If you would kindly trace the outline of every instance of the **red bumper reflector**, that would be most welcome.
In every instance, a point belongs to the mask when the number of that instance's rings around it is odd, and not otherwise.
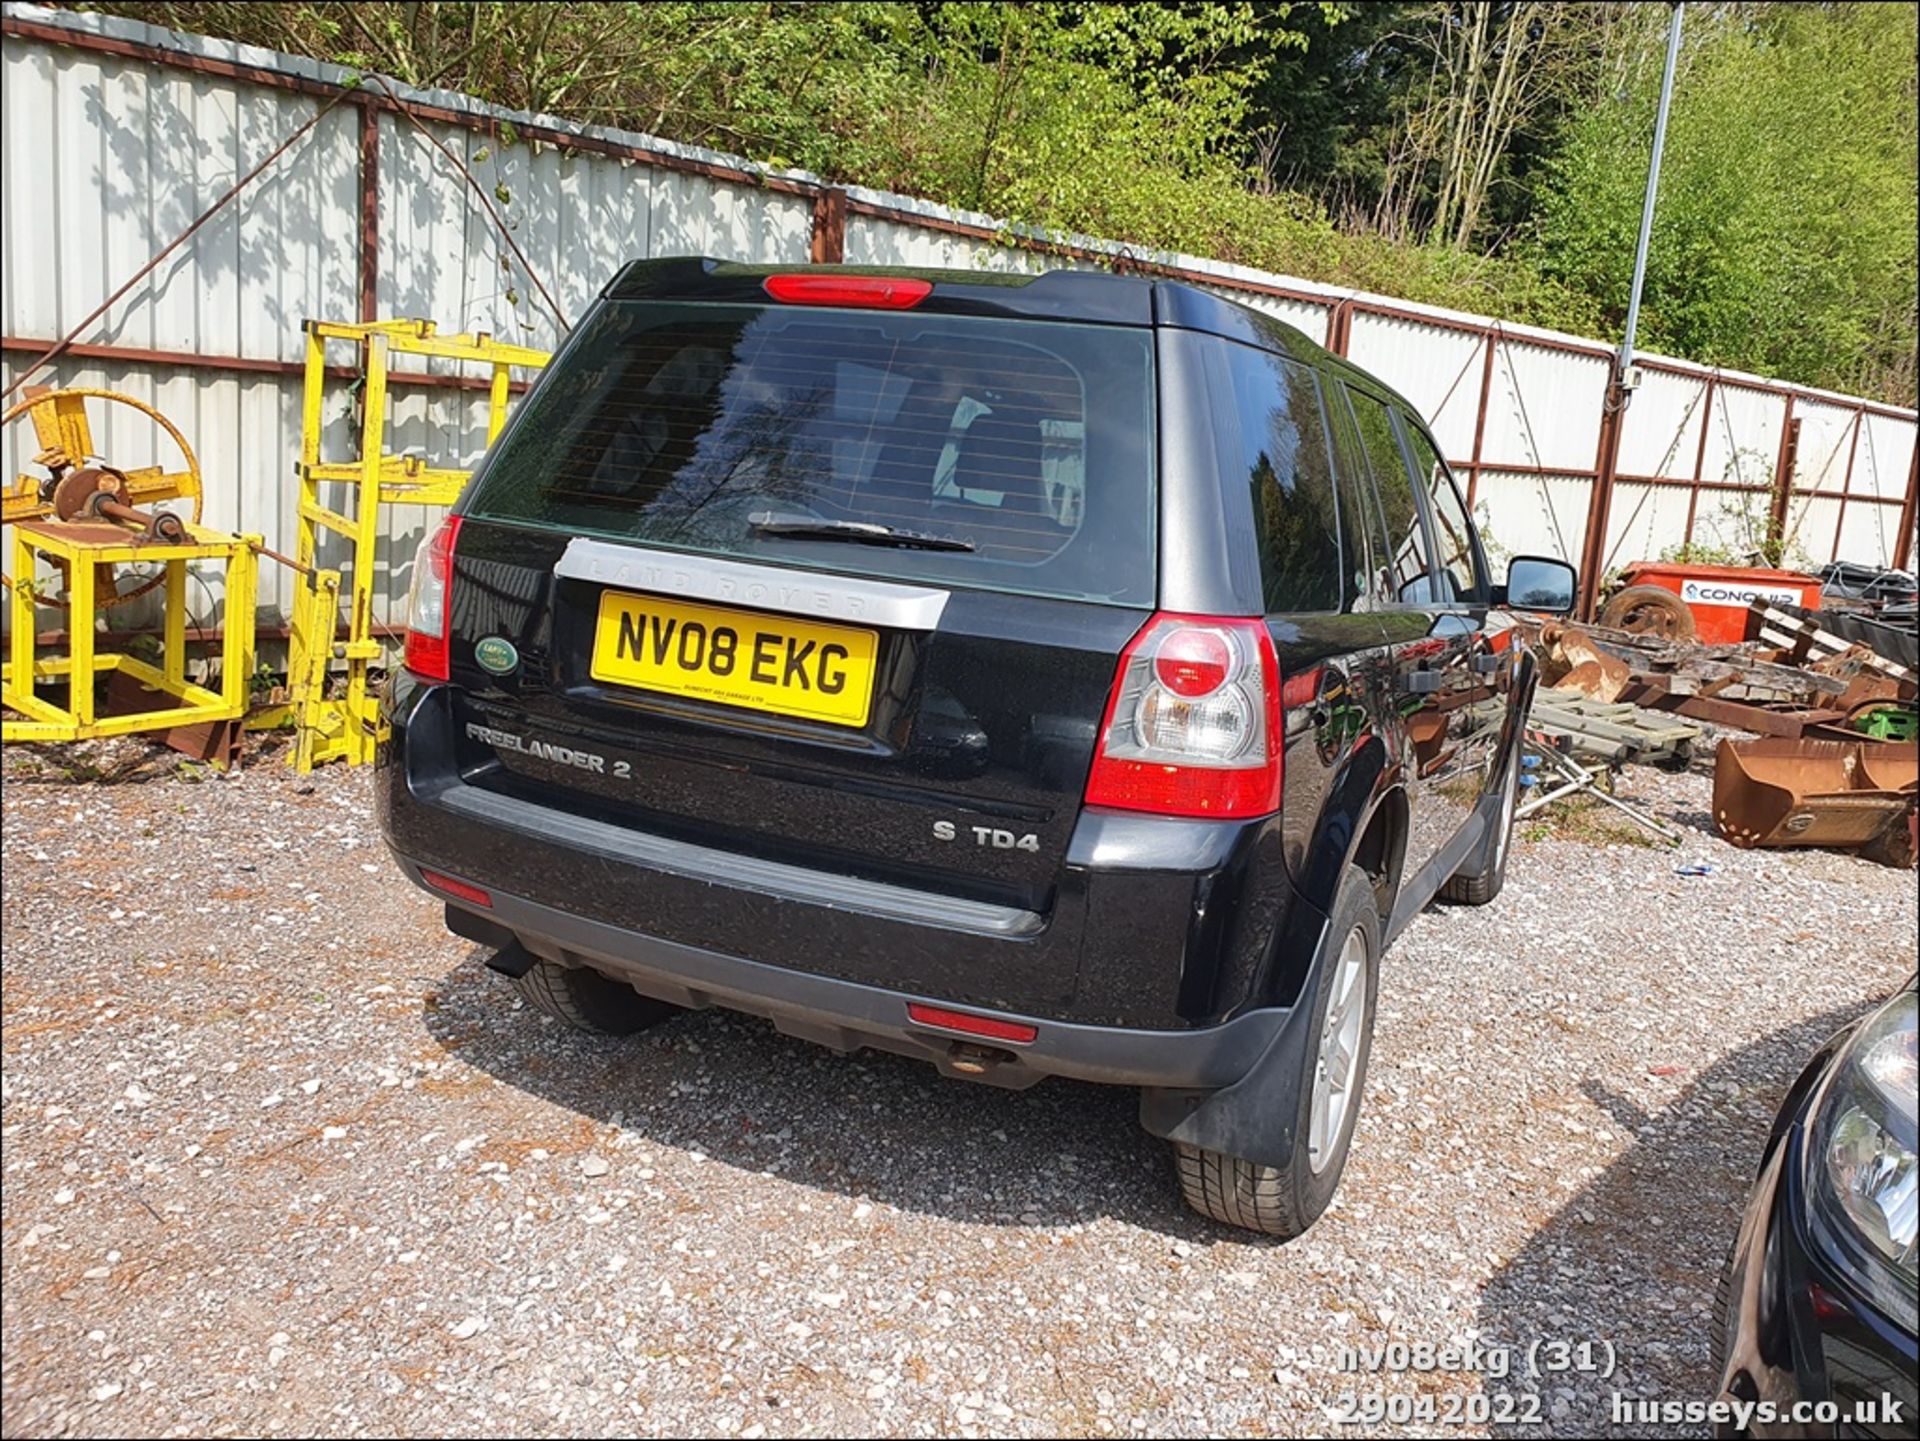
[[[896,309],[913,308],[930,294],[933,284],[927,280],[905,277],[837,274],[829,272],[774,274],[763,281],[765,291],[775,300],[791,304]]]
[[[420,874],[423,882],[431,888],[453,897],[481,907],[491,908],[490,892],[480,887],[433,871],[423,869]]]
[[[910,1020],[921,1025],[996,1040],[1017,1043],[1029,1043],[1037,1038],[1037,1027],[954,1011],[918,1003],[910,1003],[907,1008]]]

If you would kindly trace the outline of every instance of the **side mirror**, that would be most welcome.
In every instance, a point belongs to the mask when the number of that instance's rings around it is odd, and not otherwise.
[[[1533,556],[1517,556],[1510,561],[1507,582],[1496,595],[1496,603],[1513,608],[1558,615],[1568,614],[1573,610],[1577,587],[1577,572],[1573,566],[1559,559]]]

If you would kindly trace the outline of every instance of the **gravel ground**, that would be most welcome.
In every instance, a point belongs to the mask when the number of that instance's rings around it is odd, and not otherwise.
[[[104,778],[76,784],[71,753],[8,752],[4,818],[4,1391],[8,1435],[259,1433],[716,1434],[1354,1434],[1329,1410],[1342,1396],[1539,1399],[1540,1424],[1490,1428],[1526,1435],[1606,1433],[1609,1394],[1682,1400],[1706,1395],[1707,1323],[1715,1279],[1777,1098],[1818,1039],[1892,989],[1915,964],[1915,878],[1832,853],[1738,853],[1706,834],[1707,775],[1632,771],[1626,791],[1688,831],[1682,852],[1541,838],[1516,845],[1507,891],[1491,908],[1431,910],[1391,951],[1357,1149],[1333,1209],[1304,1240],[1284,1248],[1215,1227],[1180,1208],[1163,1148],[1136,1131],[1130,1094],[1053,1081],[1020,1095],[967,1087],[890,1056],[835,1057],[719,1011],[687,1016],[628,1043],[580,1039],[523,1007],[389,865],[370,815],[368,776],[336,767],[304,783],[267,761],[226,780],[122,742],[87,753]],[[1617,1375],[1343,1374],[1337,1348],[1474,1339],[1523,1347],[1539,1337],[1612,1342]]]

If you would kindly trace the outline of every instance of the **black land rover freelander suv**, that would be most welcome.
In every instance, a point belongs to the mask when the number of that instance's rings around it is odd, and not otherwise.
[[[1566,609],[1574,578],[1562,561],[1518,559],[1498,586],[1434,441],[1403,399],[1283,324],[1186,284],[1100,274],[761,268],[682,258],[629,265],[583,318],[417,560],[404,669],[392,687],[380,787],[384,831],[403,868],[536,1004],[584,1029],[624,1034],[688,1006],[726,1005],[843,1052],[868,1045],[927,1059],[946,1074],[1017,1088],[1052,1074],[1140,1088],[1142,1124],[1174,1142],[1185,1199],[1217,1220],[1291,1237],[1326,1208],[1342,1170],[1363,1086],[1382,948],[1434,895],[1479,904],[1501,888],[1532,665],[1496,608]]]

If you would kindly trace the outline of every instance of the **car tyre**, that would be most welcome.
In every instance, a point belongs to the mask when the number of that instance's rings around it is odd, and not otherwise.
[[[1307,1073],[1302,1077],[1290,1164],[1284,1167],[1263,1165],[1186,1143],[1175,1143],[1176,1171],[1183,1198],[1191,1208],[1217,1222],[1289,1240],[1303,1234],[1329,1206],[1344,1169],[1361,1101],[1376,1009],[1381,932],[1376,890],[1365,872],[1349,866],[1337,893],[1328,934],[1332,939],[1315,983]],[[1342,1086],[1336,1114],[1315,1112],[1332,1095],[1336,1082]]]
[[[1712,1329],[1709,1342],[1710,1364],[1713,1385],[1718,1389],[1725,1376],[1729,1351],[1728,1342],[1730,1331],[1732,1272],[1735,1253],[1730,1250],[1720,1270],[1711,1316]]]
[[[606,1036],[630,1036],[682,1012],[683,1008],[639,994],[629,986],[585,967],[569,967],[542,958],[513,981],[525,1001],[581,1032]]]

